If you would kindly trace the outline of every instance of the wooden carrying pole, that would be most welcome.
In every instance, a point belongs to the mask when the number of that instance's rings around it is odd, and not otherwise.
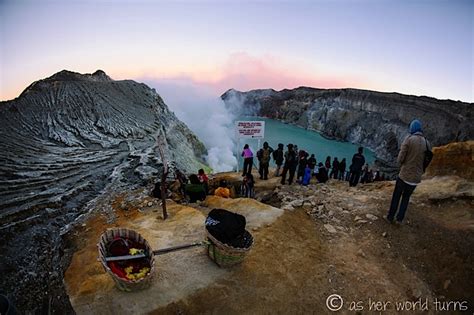
[[[161,198],[163,214],[163,220],[166,220],[168,216],[167,214],[166,203],[166,181],[168,173],[168,168],[166,158],[164,152],[164,147],[165,147],[163,134],[158,135],[157,144],[158,149],[161,159],[163,167],[162,169],[161,184],[160,189],[161,187]]]

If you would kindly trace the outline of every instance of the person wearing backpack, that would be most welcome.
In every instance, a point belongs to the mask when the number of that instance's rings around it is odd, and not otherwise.
[[[397,161],[400,166],[400,171],[397,178],[389,210],[386,218],[391,224],[394,220],[396,214],[396,223],[401,224],[404,218],[409,202],[410,197],[416,187],[421,181],[422,174],[429,163],[426,159],[430,160],[432,156],[430,143],[423,135],[421,122],[415,118],[410,124],[409,129],[410,135],[406,137],[401,146]]]
[[[293,148],[293,143],[292,145],[291,143],[287,145],[288,149],[289,150],[285,152],[285,160],[283,169],[282,174],[281,184],[284,185],[286,180],[286,174],[289,173],[289,179],[288,181],[290,186],[292,184],[294,176],[298,162],[296,154]]]
[[[268,142],[264,142],[263,144],[263,148],[258,151],[257,153],[257,157],[259,161],[259,169],[260,179],[267,180],[268,178],[268,171],[271,154],[273,150],[270,146],[269,148]]]
[[[280,170],[284,160],[284,146],[281,142],[280,144],[279,142],[277,150],[273,151],[273,158],[275,162],[276,166],[275,178],[276,177],[280,176]]]

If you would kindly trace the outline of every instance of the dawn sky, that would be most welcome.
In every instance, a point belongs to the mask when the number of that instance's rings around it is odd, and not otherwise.
[[[132,79],[150,84],[161,81],[200,85],[218,96],[230,88],[245,90],[259,88],[293,88],[301,85],[326,88],[349,87],[436,97],[473,102],[474,81],[473,38],[474,1],[383,1],[358,1],[354,0],[318,1],[119,1],[52,1],[0,0],[0,100],[7,100],[16,97],[33,81],[47,77],[63,69],[86,73],[101,69],[115,79]]]

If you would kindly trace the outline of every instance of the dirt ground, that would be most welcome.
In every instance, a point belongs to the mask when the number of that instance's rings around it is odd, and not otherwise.
[[[255,238],[255,245],[241,265],[230,269],[221,269],[210,263],[202,252],[187,253],[188,258],[200,257],[196,264],[206,265],[187,279],[181,278],[175,283],[169,279],[159,290],[145,291],[134,293],[120,293],[106,274],[95,266],[92,274],[83,274],[81,264],[72,264],[65,278],[73,306],[78,313],[90,311],[97,313],[131,313],[174,314],[330,314],[327,304],[328,297],[337,293],[343,300],[339,313],[396,313],[401,304],[423,314],[445,313],[452,314],[463,310],[468,314],[474,313],[474,206],[471,183],[457,177],[429,179],[416,190],[408,210],[406,224],[399,227],[383,221],[393,189],[393,182],[381,182],[350,188],[345,182],[331,181],[325,185],[277,187],[278,178],[258,183],[260,192],[258,198],[278,208],[291,196],[306,201],[295,204],[294,210],[285,210],[283,214],[272,216],[272,220],[250,228]],[[118,308],[113,305],[118,300],[108,299],[97,293],[102,290],[122,299],[121,304],[133,297],[134,303],[139,305],[141,299],[162,299],[161,295],[169,295],[168,291],[175,291],[187,281],[187,289],[167,299],[171,303],[158,303],[156,308]],[[201,205],[193,205],[199,218],[204,217],[211,208],[219,206],[237,210],[255,211],[251,220],[259,217],[260,206],[243,205],[239,200],[222,201],[213,197]],[[78,239],[95,238],[104,223],[99,220],[78,233]],[[130,211],[125,220],[119,215],[115,225],[137,220],[143,213]],[[96,257],[96,249],[87,247],[78,256],[91,260]],[[82,308],[78,306],[97,301],[98,294],[104,300],[98,304],[107,309]],[[90,275],[100,278],[105,287],[85,283]],[[170,255],[166,263],[180,262],[184,252]],[[340,306],[338,299],[332,306]]]

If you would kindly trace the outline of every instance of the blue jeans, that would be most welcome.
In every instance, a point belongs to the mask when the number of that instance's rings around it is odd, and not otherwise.
[[[398,222],[402,222],[404,218],[408,205],[410,197],[414,190],[415,190],[416,186],[406,184],[404,181],[397,177],[395,188],[393,194],[389,212],[388,213],[387,218],[389,221],[393,221],[398,208],[396,219]],[[400,201],[400,197],[402,200],[399,209],[398,209]]]

